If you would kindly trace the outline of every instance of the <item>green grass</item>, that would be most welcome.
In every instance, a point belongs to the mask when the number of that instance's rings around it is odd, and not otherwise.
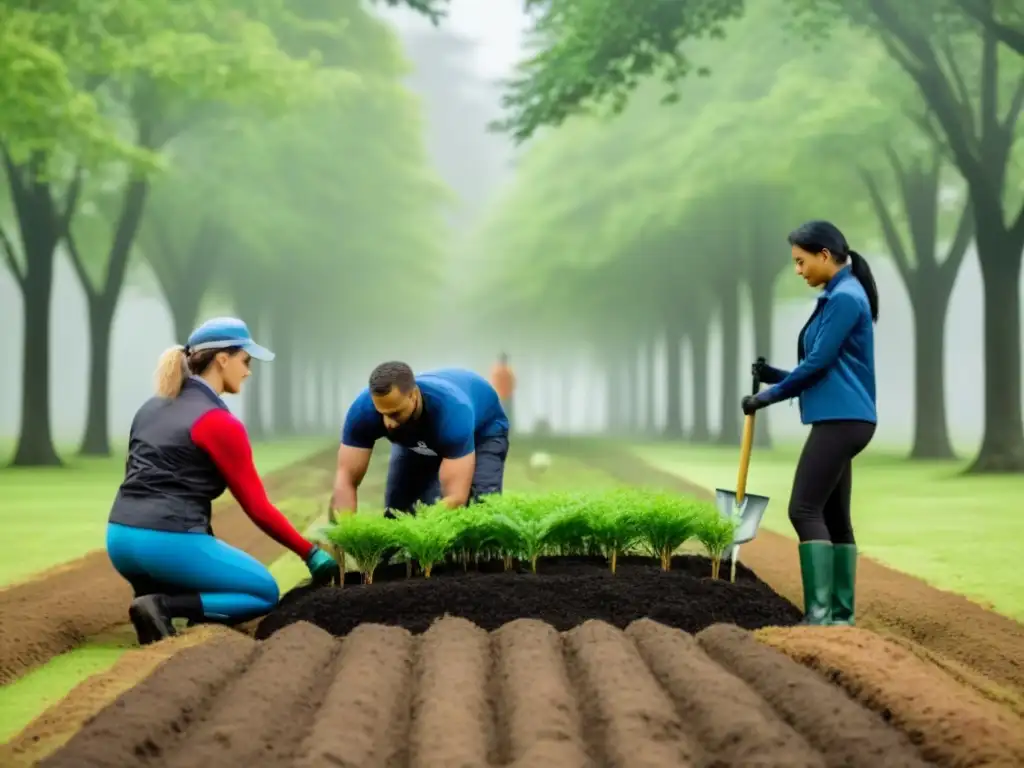
[[[90,676],[108,670],[134,643],[134,636],[127,632],[123,637],[111,637],[108,641],[95,642],[55,658],[48,663],[10,684],[0,688],[0,743],[4,743],[18,733],[37,716],[64,697],[71,689]]]
[[[74,459],[66,468],[0,468],[0,586],[29,577],[34,574],[103,547],[106,522],[111,502],[123,477],[124,465],[123,452],[119,449],[114,457],[101,459]],[[321,450],[330,443],[321,438],[257,443],[254,448],[257,466],[261,474],[282,468]]]
[[[866,554],[898,570],[918,577],[939,588],[963,594],[1017,620],[1024,620],[1024,573],[1019,566],[1019,549],[1024,537],[1024,516],[1019,512],[1024,498],[1024,476],[962,476],[963,462],[910,462],[883,449],[870,448],[854,463],[853,516],[858,543]],[[735,489],[739,448],[697,446],[678,444],[636,445],[636,454],[660,469],[671,472],[710,489]],[[763,523],[764,527],[793,538],[787,514],[789,495],[800,446],[785,446],[768,451],[753,449],[747,491],[772,498]]]

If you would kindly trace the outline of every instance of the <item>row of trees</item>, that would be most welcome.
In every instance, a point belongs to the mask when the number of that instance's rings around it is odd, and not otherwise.
[[[951,457],[943,382],[944,321],[955,278],[972,242],[981,261],[985,300],[985,431],[974,471],[1024,471],[1024,426],[1021,421],[1019,288],[1024,237],[1021,109],[1024,104],[1024,58],[1012,42],[1024,14],[1012,5],[975,0],[930,0],[909,4],[885,0],[769,0],[751,5],[713,0],[686,4],[642,0],[627,7],[602,0],[553,0],[543,4],[537,26],[538,48],[505,98],[511,115],[502,127],[529,144],[516,184],[480,234],[485,248],[502,253],[490,281],[481,277],[489,307],[499,285],[507,300],[500,313],[573,330],[618,371],[639,344],[667,341],[667,390],[680,392],[680,341],[689,339],[694,363],[694,439],[706,439],[707,333],[716,315],[722,324],[723,438],[733,441],[739,432],[741,301],[749,298],[756,352],[771,358],[772,307],[785,257],[783,235],[804,219],[825,218],[838,222],[861,251],[880,248],[892,256],[912,302],[915,321],[916,426],[912,456]],[[682,435],[679,397],[669,398],[668,433]],[[660,71],[672,85],[669,93],[649,75]],[[615,119],[593,117],[597,105]],[[710,77],[683,76],[693,69]]]
[[[395,332],[402,326],[403,289],[421,291],[437,279],[445,245],[444,210],[450,194],[431,169],[424,150],[421,106],[402,82],[409,68],[393,31],[355,0],[314,0],[285,4],[261,0],[246,3],[192,0],[172,3],[128,2],[70,5],[66,11],[40,10],[32,3],[0,2],[0,158],[8,205],[0,207],[0,255],[21,291],[24,313],[22,420],[14,465],[59,465],[50,427],[50,311],[55,259],[62,250],[71,261],[87,298],[91,350],[87,424],[80,449],[87,454],[108,454],[109,342],[119,299],[131,275],[152,280],[170,308],[178,341],[183,343],[205,305],[230,306],[261,334],[270,336],[279,356],[272,387],[275,430],[287,433],[293,424],[296,371],[327,386],[345,338],[342,328],[357,326],[363,339]],[[407,5],[436,18],[434,0],[408,0]],[[261,431],[258,406],[249,413],[250,430]]]

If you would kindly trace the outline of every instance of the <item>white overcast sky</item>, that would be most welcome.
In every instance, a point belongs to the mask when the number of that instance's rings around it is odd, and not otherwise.
[[[528,20],[522,10],[522,0],[450,0],[447,18],[440,23],[450,27],[461,36],[472,39],[478,43],[476,61],[478,74],[486,79],[507,76],[521,55],[521,43]],[[405,9],[382,8],[383,15],[394,21],[400,29],[430,29],[431,25],[420,16]]]

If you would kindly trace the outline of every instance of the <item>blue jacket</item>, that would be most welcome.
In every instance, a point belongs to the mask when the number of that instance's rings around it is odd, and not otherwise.
[[[837,420],[855,420],[877,423],[873,330],[869,301],[861,284],[847,267],[838,272],[829,282],[818,298],[815,309],[801,333],[798,345],[798,366],[791,372],[771,368],[765,380],[775,384],[757,396],[769,404],[798,396],[802,423],[807,424]]]

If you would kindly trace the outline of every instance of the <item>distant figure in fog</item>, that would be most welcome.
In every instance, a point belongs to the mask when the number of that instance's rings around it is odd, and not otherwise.
[[[851,518],[852,461],[872,440],[877,424],[873,324],[878,318],[879,301],[875,282],[866,260],[850,247],[839,229],[827,221],[809,221],[788,236],[796,271],[810,286],[822,289],[812,313],[797,339],[798,366],[789,372],[756,362],[753,367],[762,382],[773,385],[741,401],[745,415],[774,403],[798,397],[802,423],[812,425],[796,469],[789,506],[789,517],[798,535],[805,608],[805,624],[853,625],[855,621],[855,587],[857,552]]]
[[[514,428],[513,404],[514,392],[516,385],[516,378],[509,364],[509,359],[507,353],[502,352],[498,360],[492,368],[490,375],[490,381],[501,401],[510,425],[510,430]]]
[[[339,579],[339,567],[331,556],[303,537],[269,500],[253,462],[253,452],[245,429],[220,397],[225,393],[238,394],[254,360],[272,361],[275,355],[253,341],[245,322],[232,318],[216,318],[195,329],[184,346],[172,347],[161,356],[156,375],[157,395],[142,405],[132,421],[125,476],[114,501],[108,520],[106,547],[113,566],[132,586],[136,595],[128,612],[142,645],[176,634],[172,618],[188,619],[192,623],[212,622],[237,623],[265,614],[278,603],[278,586],[266,567],[250,555],[214,537],[211,524],[212,504],[228,487],[243,509],[261,530],[305,561],[316,583]]]
[[[366,473],[376,441],[386,437],[392,444],[384,501],[385,509],[413,512],[417,502],[432,504],[442,500],[450,507],[460,507],[485,494],[502,493],[504,470],[509,447],[508,421],[495,390],[482,376],[472,371],[452,367],[416,375],[406,363],[394,361],[381,364],[370,375],[369,384],[349,407],[342,430],[331,509],[349,513],[357,510],[357,489]]]

